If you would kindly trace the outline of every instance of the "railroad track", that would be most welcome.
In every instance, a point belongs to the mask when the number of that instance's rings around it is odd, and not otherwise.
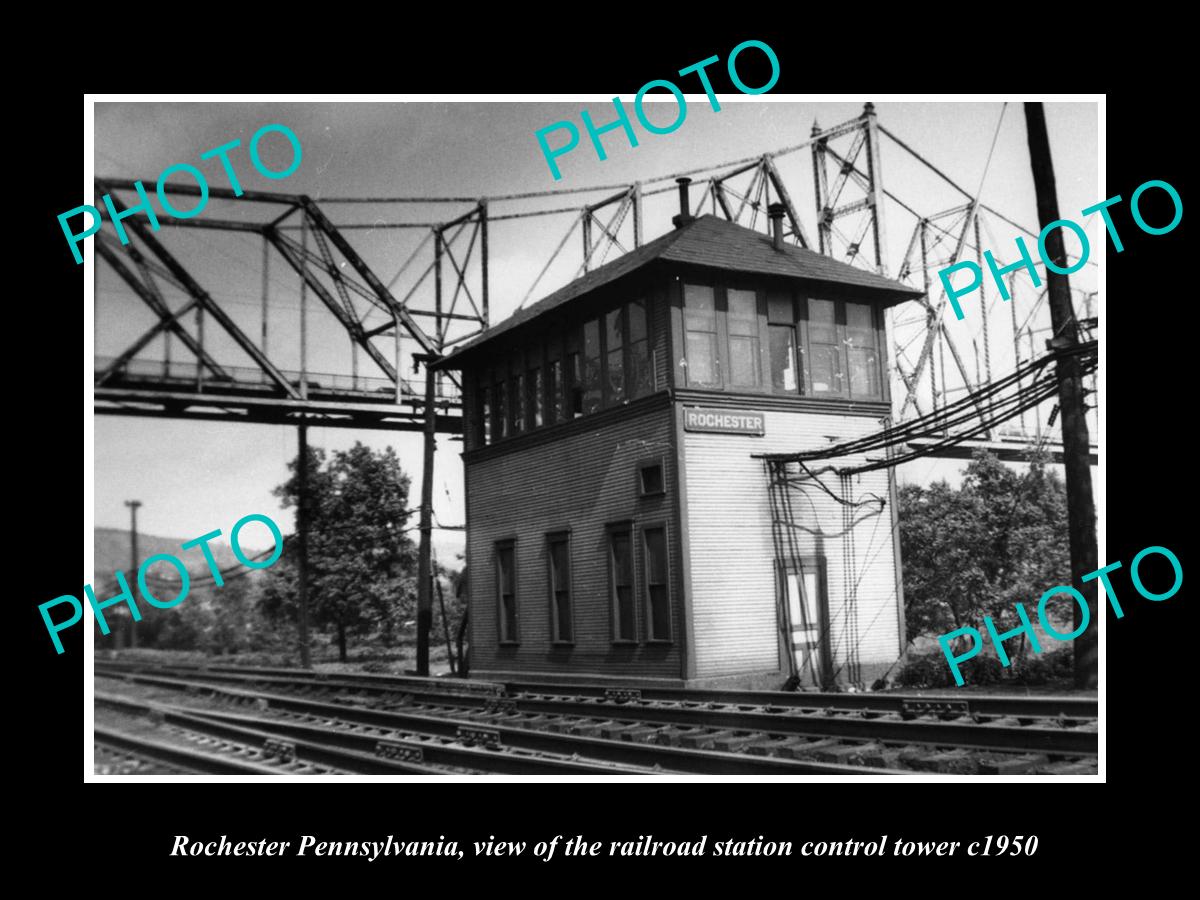
[[[494,683],[472,683],[468,693],[454,693],[446,680],[388,676],[349,676],[262,669],[115,666],[97,661],[97,672],[161,686],[239,685],[257,691],[269,688],[288,692],[275,695],[274,704],[286,697],[331,700],[333,708],[373,707],[443,720],[474,720],[488,727],[614,740],[623,746],[657,744],[683,749],[719,751],[741,758],[741,767],[721,770],[747,773],[751,760],[821,761],[853,771],[909,769],[956,772],[1085,772],[1094,769],[1097,746],[1096,720],[1078,714],[1095,711],[1095,704],[1068,698],[989,698],[975,710],[950,700],[889,695],[795,695],[770,692],[701,692],[696,700],[691,692],[591,688],[591,694],[556,694],[557,688],[508,685],[515,695],[501,694]],[[850,703],[834,707],[832,698]]]
[[[348,762],[339,754],[343,770],[364,774],[381,774],[378,760],[362,759],[371,752],[388,760],[398,757],[423,764],[438,764],[469,773],[647,775],[676,773],[785,774],[897,774],[882,769],[787,759],[746,757],[727,752],[633,743],[617,739],[539,731],[493,723],[487,725],[445,717],[321,702],[293,695],[276,695],[160,676],[139,675],[128,677],[139,683],[207,694],[235,706],[254,708],[258,715],[198,709],[149,702],[98,691],[95,702],[127,712],[160,717],[168,725],[184,724],[189,730],[222,730],[262,744],[277,744],[282,739],[295,746],[285,755],[291,760],[322,761],[330,750],[355,752],[356,756]],[[409,774],[446,774],[444,770],[410,772]],[[272,716],[260,715],[270,709]]]

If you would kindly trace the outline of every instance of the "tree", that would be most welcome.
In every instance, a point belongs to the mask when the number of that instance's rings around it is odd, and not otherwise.
[[[984,614],[992,617],[999,632],[1021,624],[1014,606],[1023,602],[1029,610],[1049,587],[1070,583],[1070,564],[1067,537],[1065,488],[1059,475],[1046,469],[1044,458],[1032,458],[1028,471],[1020,475],[984,451],[978,451],[966,470],[961,487],[955,491],[943,480],[925,488],[908,484],[899,491],[899,511],[908,640],[923,635],[937,635],[966,626],[980,628]],[[1025,648],[1024,634],[1016,652],[1009,651],[1009,655],[1020,660]]]
[[[349,451],[335,451],[327,462],[324,450],[308,448],[308,564],[310,617],[315,627],[333,629],[342,662],[347,660],[347,638],[364,636],[378,629],[390,636],[398,620],[414,606],[416,546],[406,533],[410,481],[391,447],[377,453],[358,441]],[[261,606],[268,615],[294,615],[296,590],[295,541],[288,540],[281,560],[265,587]],[[298,459],[289,463],[290,478],[274,490],[286,507],[298,506]]]

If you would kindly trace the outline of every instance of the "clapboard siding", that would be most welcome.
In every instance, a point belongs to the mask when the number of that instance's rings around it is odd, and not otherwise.
[[[682,606],[682,562],[675,502],[676,477],[669,403],[665,392],[628,409],[610,411],[570,423],[554,440],[519,439],[510,453],[501,444],[466,457],[469,582],[471,607],[471,663],[473,672],[543,672],[672,678],[681,678]],[[633,520],[638,614],[639,644],[632,646],[612,644],[606,524],[623,520]],[[673,643],[646,644],[642,525],[667,523],[670,555]],[[546,534],[570,528],[575,641],[573,647],[552,646]],[[516,543],[519,645],[499,646],[497,590],[494,553],[495,542],[513,537]],[[639,498],[636,481],[638,462],[657,455],[663,458],[667,494],[653,498]]]
[[[685,458],[693,623],[695,631],[695,675],[705,677],[786,669],[786,659],[780,659],[771,511],[765,467],[752,453],[800,451],[829,445],[830,435],[841,441],[879,429],[879,421],[872,417],[766,410],[765,437],[683,432],[681,404],[676,414]],[[855,515],[862,519],[845,534],[844,506],[812,484],[792,496],[800,555],[825,556],[832,664],[839,681],[862,680],[857,668],[876,663],[891,663],[899,653],[899,624],[890,510],[865,518],[862,508]],[[884,470],[851,477],[848,488],[856,501],[871,493],[888,500],[888,472]],[[821,480],[838,495],[845,487],[836,476],[824,475]],[[842,466],[865,461],[863,456],[838,459]],[[752,399],[748,398],[744,408],[755,409]]]

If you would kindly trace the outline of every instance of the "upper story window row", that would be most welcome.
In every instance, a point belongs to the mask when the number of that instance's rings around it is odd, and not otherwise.
[[[555,330],[530,343],[492,366],[478,370],[472,415],[472,424],[475,446],[482,446],[626,403],[657,391],[648,304],[645,299],[635,299],[560,331]]]
[[[683,285],[682,309],[683,337],[679,382],[689,387],[866,400],[884,400],[881,366],[883,337],[882,312],[870,304],[800,295],[784,290],[687,283]]]

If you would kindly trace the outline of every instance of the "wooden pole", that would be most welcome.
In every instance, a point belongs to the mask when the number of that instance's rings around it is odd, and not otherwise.
[[[423,360],[426,369],[423,471],[419,527],[417,635],[417,650],[416,671],[419,676],[429,676],[429,647],[432,622],[432,576],[431,553],[433,474],[434,457],[436,446],[436,413],[434,401],[435,375],[433,368],[434,357],[420,353],[417,358]]]
[[[298,427],[298,492],[297,517],[298,557],[297,571],[298,581],[298,623],[301,667],[305,669],[311,668],[311,664],[308,629],[308,618],[307,537],[309,512],[307,450],[307,426],[303,418]]]
[[[1098,570],[1095,511],[1089,459],[1089,438],[1079,356],[1061,356],[1056,363],[1068,509],[1068,526],[1073,585],[1086,597],[1092,625],[1073,642],[1075,682],[1078,688],[1095,688],[1098,684],[1098,620],[1096,580],[1082,581],[1083,576]],[[1040,226],[1044,228],[1059,219],[1055,179],[1042,103],[1024,103],[1025,115]],[[1047,268],[1047,287],[1053,334],[1048,346],[1055,351],[1069,350],[1078,344],[1077,325],[1071,299],[1068,277]],[[1045,237],[1047,259],[1060,269],[1068,268],[1061,228],[1055,228]],[[1075,629],[1083,623],[1083,611],[1075,604]]]

